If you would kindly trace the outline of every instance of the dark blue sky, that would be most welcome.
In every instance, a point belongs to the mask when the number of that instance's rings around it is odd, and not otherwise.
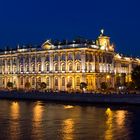
[[[3,48],[8,45],[13,47],[17,44],[29,44],[27,43],[36,44],[40,44],[45,40],[50,38],[55,39],[71,39],[77,36],[81,36],[92,39],[96,39],[98,35],[101,28],[105,28],[105,33],[111,36],[111,40],[115,43],[117,51],[122,52],[122,53],[135,56],[140,55],[140,42],[140,7],[139,9],[140,4],[139,0],[77,0],[0,0],[0,47]]]

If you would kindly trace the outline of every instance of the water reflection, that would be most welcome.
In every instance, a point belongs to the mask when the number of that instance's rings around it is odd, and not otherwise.
[[[64,108],[67,109],[71,109],[75,107],[71,105],[70,105],[65,105]]]
[[[115,108],[111,107],[112,109],[101,106],[102,107],[92,106],[86,106],[68,105],[66,106],[61,104],[57,104],[44,102],[38,102],[20,101],[16,102],[10,101],[5,101],[1,100],[0,103],[1,106],[0,111],[0,139],[6,140],[7,139],[11,139],[15,140],[22,139],[38,139],[47,140],[45,139],[52,140],[79,140],[84,139],[91,140],[89,139],[101,140],[105,139],[106,140],[130,139],[134,139],[134,133],[139,136],[139,115],[140,115],[139,111],[139,107],[135,108],[132,107],[128,108],[123,107]]]
[[[118,110],[120,111],[116,111],[116,121],[119,128],[122,128],[124,125],[127,112],[128,111]]]
[[[11,119],[10,124],[10,139],[15,139],[13,140],[19,139],[20,128],[19,123],[20,109],[19,103],[17,102],[12,102],[10,108],[10,115]]]
[[[38,101],[36,105],[34,106],[33,111],[33,121],[35,121],[35,124],[38,125],[39,125],[40,121],[41,121],[42,115],[43,110],[41,105],[39,101]]]
[[[41,128],[42,119],[43,111],[43,106],[42,106],[40,101],[38,101],[33,108],[33,115],[32,130],[32,135],[34,140],[35,136],[37,138],[41,136],[40,134]]]
[[[128,130],[125,123],[126,122],[126,118],[127,112],[128,111],[122,110],[113,111],[109,108],[108,107],[105,113],[106,115],[106,127],[105,136],[105,140],[111,140],[115,137],[116,133],[118,133],[119,130],[120,136],[118,134],[118,138],[122,135],[126,134],[127,137],[128,131]]]
[[[11,107],[11,118],[14,119],[18,119],[19,117],[19,103],[17,102],[12,102]]]
[[[112,132],[112,125],[113,113],[110,108],[107,108],[106,112],[105,112],[107,117],[106,124],[105,138],[105,140],[112,140],[113,135]]]
[[[72,119],[67,119],[63,121],[63,129],[62,127],[63,135],[63,140],[73,140],[74,136],[73,134],[74,130],[74,120]]]

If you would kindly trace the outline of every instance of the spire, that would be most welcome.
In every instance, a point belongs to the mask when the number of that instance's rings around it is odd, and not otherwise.
[[[100,36],[103,36],[104,34],[104,29],[100,29],[102,30],[99,32],[101,32]]]
[[[18,50],[20,47],[18,43],[17,48]]]

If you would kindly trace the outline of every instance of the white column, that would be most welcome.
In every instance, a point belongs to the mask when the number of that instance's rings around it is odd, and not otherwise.
[[[86,61],[85,58],[86,60],[85,56],[86,58],[85,51],[82,51],[81,54],[81,60],[82,72],[85,72],[85,65]]]
[[[53,72],[53,68],[54,70],[53,65],[53,53],[50,53],[50,57],[49,55],[50,59],[50,71]]]

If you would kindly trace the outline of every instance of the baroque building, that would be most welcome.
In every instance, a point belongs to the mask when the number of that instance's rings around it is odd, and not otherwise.
[[[25,48],[18,48],[14,50],[6,51],[0,51],[0,88],[6,88],[8,82],[12,82],[15,88],[25,88],[25,85],[28,81],[30,84],[32,89],[37,89],[39,84],[37,83],[45,82],[47,86],[47,89],[60,90],[64,91],[68,90],[68,84],[70,84],[72,89],[76,90],[80,90],[80,83],[83,82],[87,83],[87,90],[92,91],[100,89],[101,82],[107,82],[110,88],[114,88],[127,82],[131,82],[131,72],[134,67],[140,64],[140,59],[137,58],[125,57],[115,52],[114,45],[110,43],[110,37],[106,36],[101,29],[101,33],[95,42],[90,40],[82,40],[78,39],[72,42],[68,42],[66,41],[62,43],[51,43],[49,40],[42,44],[40,48],[31,47]]]

